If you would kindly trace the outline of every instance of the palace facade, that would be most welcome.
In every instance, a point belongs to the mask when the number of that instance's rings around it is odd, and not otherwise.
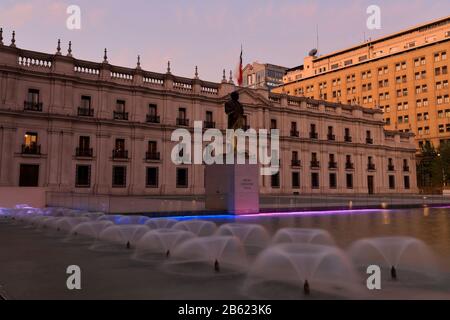
[[[171,132],[181,127],[193,130],[193,121],[203,121],[203,127],[225,129],[227,124],[224,106],[231,92],[238,90],[245,109],[247,127],[255,128],[276,128],[280,129],[281,167],[278,175],[260,177],[261,194],[358,194],[417,193],[414,134],[384,130],[383,111],[353,105],[328,102],[280,94],[270,93],[265,89],[238,88],[223,75],[222,81],[217,83],[199,80],[197,69],[192,79],[172,75],[169,65],[166,73],[149,72],[141,69],[139,61],[135,69],[110,65],[105,54],[103,63],[80,60],[73,57],[70,51],[62,55],[59,45],[55,55],[20,49],[13,45],[0,44],[0,187],[43,187],[52,192],[97,195],[149,196],[164,195],[204,195],[204,165],[175,165],[171,160],[171,151],[176,143],[171,141]]]

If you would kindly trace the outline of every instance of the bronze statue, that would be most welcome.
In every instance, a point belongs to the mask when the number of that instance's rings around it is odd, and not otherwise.
[[[228,129],[244,129],[244,110],[242,105],[239,101],[239,92],[235,91],[231,93],[231,99],[225,103],[225,112],[228,116]]]

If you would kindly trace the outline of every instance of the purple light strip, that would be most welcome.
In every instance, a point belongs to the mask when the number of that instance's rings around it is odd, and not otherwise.
[[[324,215],[347,214],[358,214],[375,213],[379,213],[385,211],[395,211],[391,209],[349,209],[347,210],[333,210],[311,211],[305,211],[283,212],[264,213],[252,214],[246,214],[236,215],[236,217],[261,217],[268,216],[266,217],[293,215],[291,216],[312,215]]]

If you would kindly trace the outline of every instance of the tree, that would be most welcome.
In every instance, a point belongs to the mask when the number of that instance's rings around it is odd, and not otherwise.
[[[425,143],[422,147],[420,155],[418,157],[419,160],[417,166],[417,177],[418,185],[422,190],[427,189],[432,189],[437,186],[440,186],[442,182],[442,178],[440,177],[442,174],[441,169],[440,171],[441,166],[438,159],[438,153],[434,147],[431,143]]]

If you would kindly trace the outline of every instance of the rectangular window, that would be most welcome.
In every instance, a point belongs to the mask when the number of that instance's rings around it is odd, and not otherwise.
[[[76,168],[76,187],[79,188],[88,188],[90,187],[91,167],[90,165],[77,165]]]
[[[176,171],[176,187],[179,188],[187,188],[188,186],[188,169],[186,168],[177,168]]]
[[[120,138],[121,139],[116,139],[115,142],[115,150],[120,151],[124,151],[125,149],[125,140]]]
[[[158,167],[147,167],[146,172],[146,187],[149,188],[157,188],[158,186]]]
[[[84,109],[91,109],[91,98],[92,97],[83,95],[82,97],[81,95],[81,105],[80,107]]]
[[[276,174],[271,175],[271,187],[274,188],[279,188],[280,186],[280,175],[278,171]]]
[[[124,113],[125,111],[125,101],[123,100],[117,100],[116,103],[116,111],[120,113]]]
[[[186,109],[184,108],[179,108],[178,113],[178,118],[181,119],[186,119]]]
[[[271,119],[271,129],[277,129],[277,123],[276,119]]]
[[[126,187],[126,167],[124,166],[113,166],[113,170],[112,185],[114,187]]]
[[[152,116],[157,116],[157,105],[155,104],[149,104],[149,115]]]
[[[28,102],[33,104],[35,105],[39,103],[40,101],[39,97],[40,95],[39,90],[35,89],[29,89],[28,92]]]
[[[296,189],[300,188],[300,173],[298,172],[292,172],[292,188]]]
[[[311,173],[311,187],[314,189],[318,189],[319,187],[319,174],[320,173],[315,172]]]
[[[37,187],[39,184],[39,165],[23,164],[21,164],[20,167],[19,186],[22,187]]]
[[[329,187],[333,189],[337,188],[337,182],[336,173],[330,173],[329,176]]]
[[[206,121],[210,123],[214,122],[213,121],[213,112],[211,111],[206,111]]]
[[[346,186],[348,189],[352,189],[353,187],[353,174],[346,174]]]
[[[83,150],[88,150],[90,147],[90,137],[88,136],[80,136],[79,139],[79,148]]]
[[[395,189],[395,176],[391,175],[389,175],[389,189]]]
[[[408,176],[404,176],[404,188],[406,189],[410,189],[410,177]]]

